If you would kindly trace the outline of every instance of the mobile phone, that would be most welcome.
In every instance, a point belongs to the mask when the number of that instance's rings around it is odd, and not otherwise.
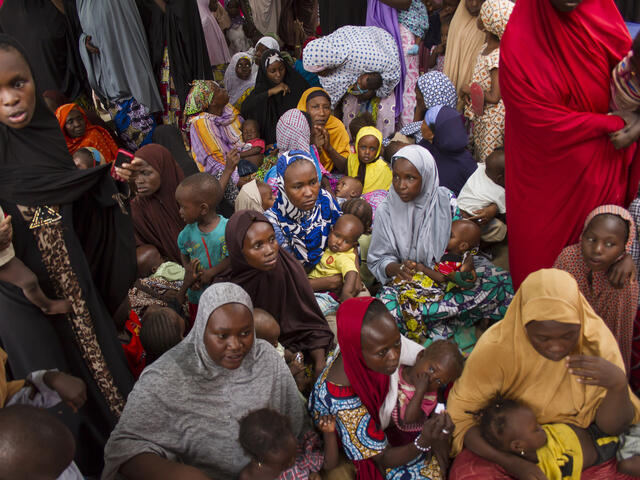
[[[134,154],[131,153],[123,149],[118,149],[114,164],[115,167],[121,168],[124,163],[131,163],[135,157]]]

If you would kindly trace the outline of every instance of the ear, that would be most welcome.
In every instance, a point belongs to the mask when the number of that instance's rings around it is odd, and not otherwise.
[[[350,197],[353,198],[359,198],[359,195],[355,194],[357,193],[353,191],[350,193]]]
[[[460,250],[465,252],[469,250],[470,248],[469,242],[463,242],[465,241],[461,242],[459,246]]]
[[[203,203],[200,204],[200,213],[201,215],[205,215],[209,213],[209,206],[208,204],[203,202]]]
[[[525,450],[524,444],[521,440],[515,439],[509,443],[509,449],[510,451],[518,456],[521,456],[521,452]]]

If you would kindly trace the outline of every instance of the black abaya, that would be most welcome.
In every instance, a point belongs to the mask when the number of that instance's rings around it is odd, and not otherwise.
[[[329,35],[339,28],[347,25],[360,26],[364,26],[366,22],[367,4],[367,0],[319,0],[320,20],[322,35]]]

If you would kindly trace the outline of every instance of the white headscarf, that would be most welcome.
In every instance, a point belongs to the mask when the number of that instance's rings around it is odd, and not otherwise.
[[[243,57],[249,60],[251,66],[253,66],[252,57],[246,52],[240,52],[235,54],[234,54],[225,72],[224,81],[225,88],[229,95],[229,104],[230,102],[233,106],[237,101],[248,89],[252,88],[255,84],[257,73],[257,69],[252,69],[251,75],[247,80],[243,80],[238,77],[236,73],[236,65]]]
[[[265,36],[259,39],[255,46],[262,45],[266,47],[268,48],[266,49],[273,49],[279,51],[280,51],[280,46],[277,40],[274,38],[270,36]]]
[[[399,158],[407,159],[418,171],[422,178],[421,191],[412,202],[403,202],[392,187],[387,197],[376,210],[376,221],[367,258],[368,265],[375,277],[383,284],[389,280],[385,270],[389,263],[410,260],[418,262],[430,267],[440,260],[447,246],[451,231],[452,217],[450,198],[450,192],[447,188],[439,186],[439,178],[435,162],[429,151],[418,145],[411,145],[400,149],[392,159],[392,164]]]

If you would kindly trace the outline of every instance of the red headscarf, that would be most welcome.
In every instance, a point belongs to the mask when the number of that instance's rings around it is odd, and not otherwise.
[[[375,298],[369,297],[358,297],[349,299],[342,303],[337,312],[337,336],[345,372],[353,390],[360,399],[379,429],[381,424],[379,411],[383,404],[389,390],[390,376],[372,371],[366,366],[362,355],[361,338],[361,333],[364,317],[368,308]],[[356,462],[359,479],[368,480],[382,479],[383,477],[375,464],[371,459]]]
[[[108,131],[99,126],[92,125],[83,109],[76,104],[70,103],[58,107],[55,113],[64,136],[68,149],[71,154],[75,153],[79,149],[85,147],[93,147],[100,151],[104,157],[107,163],[114,161],[117,154],[118,148]],[[68,116],[73,109],[80,111],[86,123],[86,130],[84,136],[77,138],[71,138],[68,134],[65,127]]]
[[[563,247],[577,241],[582,228],[582,221],[594,207],[604,204],[623,205],[627,199],[634,198],[638,188],[638,173],[631,169],[636,146],[620,151],[614,149],[608,134],[622,128],[625,124],[620,118],[606,115],[609,111],[611,71],[621,58],[627,54],[631,44],[630,36],[613,0],[585,0],[571,13],[558,12],[548,0],[518,0],[501,42],[500,85],[506,109],[505,145],[506,157],[506,194],[509,235],[510,267],[515,289],[531,271],[551,266]]]

